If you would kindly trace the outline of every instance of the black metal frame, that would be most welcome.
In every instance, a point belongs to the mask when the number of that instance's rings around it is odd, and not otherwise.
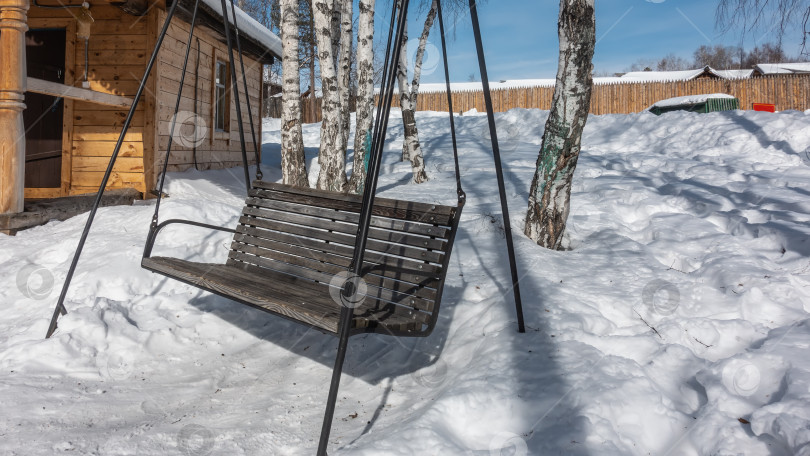
[[[409,0],[396,0],[392,8],[391,29],[388,38],[381,91],[373,131],[370,159],[363,196],[357,235],[350,271],[356,276],[360,275],[371,222],[372,211],[377,185],[401,49],[401,42],[407,23]],[[341,308],[338,330],[338,348],[331,380],[317,454],[325,456],[349,337],[355,334],[375,332],[397,336],[426,337],[431,333],[436,324],[450,258],[466,196],[461,186],[452,102],[441,6],[439,1],[438,12],[444,60],[458,198],[458,206],[453,216],[448,248],[442,263],[442,269],[435,307],[426,331],[380,331],[375,328],[360,328],[352,330],[353,309],[345,306]],[[64,300],[93,221],[122,144],[172,19],[180,1],[174,0],[169,11],[122,129],[79,242],[54,312],[46,337],[50,337],[55,332],[58,316],[65,313]],[[506,234],[520,332],[524,332],[524,328],[517,273],[492,105],[475,2],[470,0],[470,10],[484,92]],[[234,93],[247,191],[251,190],[239,92],[226,1],[221,0],[222,14],[231,70],[231,89]],[[158,224],[158,213],[172,141],[170,137],[161,177],[155,211],[144,250],[144,257],[150,257],[158,233],[166,226],[172,224],[185,224],[232,233],[236,230],[188,220],[171,219]],[[185,77],[199,2],[195,0],[182,77]],[[252,123],[252,111],[248,97],[248,107],[258,167],[259,162],[258,147]],[[235,7],[231,0],[237,47],[241,50]],[[354,282],[348,280],[342,291],[346,297],[354,293]],[[245,95],[249,95],[241,52],[240,57]],[[183,88],[182,78],[174,113],[177,113]],[[200,285],[175,277],[171,277],[194,286]],[[251,303],[225,296],[254,307]],[[261,179],[261,169],[257,168],[257,178]],[[397,38],[392,47],[392,35]],[[173,133],[176,119],[172,120]]]
[[[515,302],[518,325],[518,332],[525,333],[525,327],[519,285],[519,278],[517,270],[508,205],[505,192],[505,188],[501,160],[489,83],[478,18],[476,0],[469,0],[469,7],[476,46],[483,92],[486,107],[497,180],[507,247],[512,281],[512,288]]]

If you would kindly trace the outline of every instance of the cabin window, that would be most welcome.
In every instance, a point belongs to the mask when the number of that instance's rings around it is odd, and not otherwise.
[[[227,131],[229,116],[229,111],[230,103],[227,89],[227,84],[229,80],[228,63],[217,60],[215,64],[215,102],[214,125],[216,131]]]

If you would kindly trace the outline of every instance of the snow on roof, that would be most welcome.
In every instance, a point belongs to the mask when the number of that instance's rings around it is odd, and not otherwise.
[[[490,81],[490,89],[494,90],[510,88],[547,87],[553,87],[555,84],[555,79],[520,79],[516,80],[512,80]],[[453,82],[451,85],[451,92],[461,92],[482,91],[482,82]],[[428,83],[419,85],[419,93],[425,93],[446,92],[446,83]]]
[[[715,93],[711,94],[691,95],[671,98],[659,101],[652,105],[650,108],[655,107],[661,108],[665,107],[694,104],[703,103],[710,99],[724,98],[725,99],[732,99],[736,97],[723,93]]]
[[[720,77],[724,79],[744,79],[748,78],[752,76],[754,69],[727,70],[717,70],[711,69],[711,71]]]
[[[546,78],[544,79],[518,79],[512,80],[490,81],[490,89],[494,90],[520,88],[547,87],[553,87],[557,80],[553,78]],[[451,92],[464,92],[481,91],[483,90],[481,82],[453,82],[451,85]],[[446,83],[427,83],[425,84],[420,84],[419,93],[425,93],[446,92]],[[615,83],[628,82],[618,77],[597,77],[593,79],[595,85],[611,84]]]
[[[626,73],[619,78],[623,82],[627,82],[630,80],[633,82],[656,82],[679,81],[684,81],[691,80],[696,78],[708,70],[711,72],[710,67],[700,68],[700,69],[676,71],[639,71]]]
[[[279,37],[273,33],[238,7],[236,7],[236,23],[240,33],[248,36],[266,48],[279,58],[282,54],[282,43]],[[222,17],[222,13],[221,0],[202,0],[205,5]],[[230,0],[225,0],[228,10],[229,23],[234,24],[234,19],[230,9]]]
[[[810,73],[810,62],[801,62],[797,63],[787,63],[765,64],[759,64],[755,65],[755,70],[761,74],[765,75],[772,74],[791,74]]]

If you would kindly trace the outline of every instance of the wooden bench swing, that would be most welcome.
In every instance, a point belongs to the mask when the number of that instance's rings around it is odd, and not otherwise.
[[[250,182],[243,123],[238,122],[248,196],[237,227],[232,229],[186,220],[172,219],[157,223],[175,124],[173,118],[153,216],[141,264],[143,268],[340,338],[317,455],[325,455],[349,336],[364,333],[379,333],[393,336],[422,337],[430,335],[436,325],[451,252],[466,197],[461,185],[441,5],[438,11],[448,97],[458,200],[453,206],[380,198],[375,195],[400,53],[400,43],[407,25],[408,0],[399,0],[399,7],[392,10],[380,98],[374,124],[367,178],[363,195],[348,195],[263,181],[249,98],[247,106],[257,161],[257,179]],[[158,234],[165,226],[185,224],[234,233],[226,264],[211,264],[151,255]],[[54,333],[59,315],[65,313],[64,300],[103,192],[146,82],[179,1],[175,0],[171,7],[107,169],[72,262],[52,318],[47,337]],[[514,255],[495,128],[475,4],[469,1],[486,101],[507,240],[520,333],[524,330]],[[237,118],[243,118],[226,2],[221,0]],[[231,3],[236,44],[242,68],[244,94],[248,93],[233,0]],[[190,48],[188,44],[174,114],[179,110]],[[199,4],[195,1],[187,44],[192,41]]]

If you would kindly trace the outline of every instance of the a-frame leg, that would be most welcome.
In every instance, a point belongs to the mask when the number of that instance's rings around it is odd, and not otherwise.
[[[469,8],[478,58],[479,68],[490,133],[500,201],[502,210],[504,227],[512,282],[512,289],[515,302],[518,326],[518,331],[524,334],[525,328],[519,284],[519,277],[516,264],[509,212],[505,191],[505,187],[493,108],[487,71],[477,11],[477,0],[469,0]]]
[[[323,424],[318,447],[317,456],[327,456],[327,449],[340,381],[344,362],[347,349],[351,323],[353,314],[353,309],[344,306],[341,310],[339,329],[339,343],[328,396],[327,401]]]

